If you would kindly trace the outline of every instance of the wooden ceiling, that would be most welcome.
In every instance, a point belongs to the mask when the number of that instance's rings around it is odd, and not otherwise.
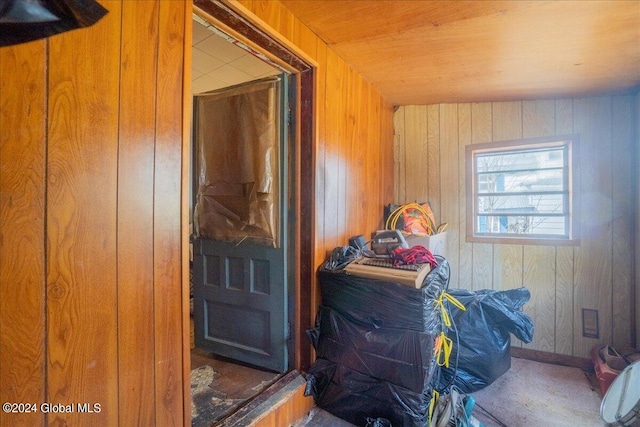
[[[632,92],[640,87],[640,0],[532,1],[438,1],[364,0],[346,1],[281,0],[283,4],[368,81],[373,84],[388,101],[396,105],[556,98]]]

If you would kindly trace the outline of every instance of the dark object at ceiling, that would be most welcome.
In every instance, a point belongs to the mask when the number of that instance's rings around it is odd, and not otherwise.
[[[0,47],[18,44],[44,38],[67,31],[92,25],[102,18],[109,11],[93,0],[3,0],[0,6]]]

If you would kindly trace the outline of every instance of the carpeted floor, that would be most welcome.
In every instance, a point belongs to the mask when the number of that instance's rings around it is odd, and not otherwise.
[[[472,414],[486,427],[601,427],[606,425],[600,418],[599,412],[602,399],[599,391],[583,370],[577,368],[548,364],[512,357],[512,365],[510,370],[489,386],[472,394],[478,404]],[[348,423],[315,406],[308,416],[296,423],[294,427],[353,427]]]
[[[566,427],[598,427],[605,426],[599,415],[600,405],[602,400],[599,391],[595,390],[587,375],[581,369],[537,362],[524,359],[512,358],[512,368],[486,388],[472,394],[479,406],[474,411],[473,415],[487,427],[501,426],[516,427],[541,426]]]

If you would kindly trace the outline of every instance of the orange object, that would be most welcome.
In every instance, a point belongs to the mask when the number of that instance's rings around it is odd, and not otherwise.
[[[615,370],[610,368],[600,354],[600,350],[607,346],[597,345],[592,348],[590,353],[594,368],[595,373],[599,384],[602,395],[604,396],[613,381],[618,375],[620,371]]]

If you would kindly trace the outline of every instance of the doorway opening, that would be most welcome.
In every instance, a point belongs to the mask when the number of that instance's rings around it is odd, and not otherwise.
[[[289,358],[285,369],[265,369],[227,355],[220,355],[197,346],[194,339],[191,340],[191,369],[193,379],[191,389],[193,410],[196,393],[206,401],[200,403],[200,414],[192,412],[192,420],[210,410],[217,414],[206,414],[198,420],[219,422],[240,409],[283,376],[286,371],[307,369],[312,354],[304,332],[311,324],[310,314],[313,229],[312,225],[314,172],[311,113],[312,109],[313,68],[286,48],[225,5],[219,2],[194,0],[192,88],[193,94],[224,89],[238,84],[284,73],[293,76],[291,89],[295,95],[295,105],[290,113],[294,131],[291,136],[293,146],[292,155],[288,158],[290,191],[286,205],[294,224],[289,236],[295,249],[288,257],[290,283],[286,288],[287,321],[289,332],[287,347]],[[190,201],[189,217],[192,224],[194,200]],[[195,318],[190,316],[192,337],[195,329]],[[191,304],[191,314],[195,313]]]

